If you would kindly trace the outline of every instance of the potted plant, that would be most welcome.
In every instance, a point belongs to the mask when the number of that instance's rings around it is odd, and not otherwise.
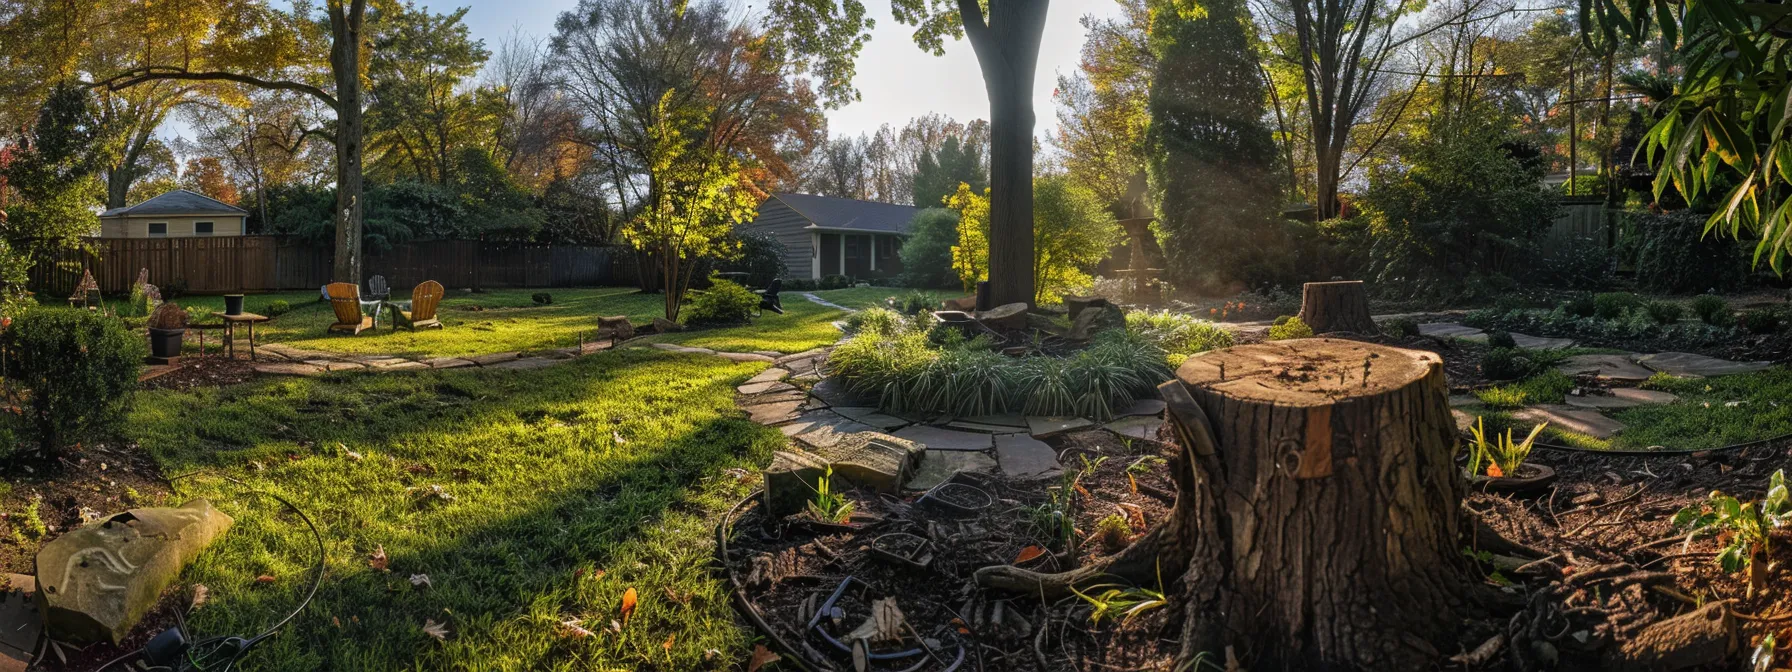
[[[225,310],[226,315],[236,316],[243,314],[244,295],[240,294],[228,294],[224,296]]]
[[[1473,439],[1469,447],[1466,475],[1470,483],[1490,491],[1516,493],[1533,491],[1549,485],[1556,477],[1554,470],[1548,466],[1530,463],[1526,461],[1534,446],[1535,441],[1549,423],[1536,424],[1522,442],[1514,442],[1512,430],[1508,428],[1504,434],[1496,436],[1494,441],[1488,441],[1484,426],[1484,419],[1478,418],[1476,424],[1471,430]]]
[[[148,324],[148,335],[150,344],[151,356],[155,358],[170,359],[180,355],[188,319],[187,312],[173,302],[164,302],[151,314]]]

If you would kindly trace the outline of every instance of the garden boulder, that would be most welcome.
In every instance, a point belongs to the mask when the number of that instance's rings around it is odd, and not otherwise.
[[[141,617],[154,605],[161,592],[176,580],[182,570],[234,523],[230,517],[216,510],[207,499],[196,499],[176,508],[161,507],[133,509],[98,520],[46,543],[35,558],[39,588],[36,594],[52,638],[80,643],[108,640],[119,644]]]
[[[635,336],[635,329],[627,316],[598,317],[598,325],[597,338],[602,339],[607,338],[617,342],[627,340]]]
[[[801,512],[816,492],[816,486],[822,479],[827,477],[828,461],[809,453],[789,451],[778,451],[773,453],[771,464],[764,471],[764,503],[772,517],[779,518]]]

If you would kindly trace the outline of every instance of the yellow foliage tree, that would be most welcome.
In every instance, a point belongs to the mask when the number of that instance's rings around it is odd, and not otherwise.
[[[959,221],[957,226],[958,244],[952,247],[953,267],[967,292],[975,289],[976,282],[988,279],[990,215],[989,189],[984,189],[982,194],[975,193],[968,184],[961,182],[956,192],[945,199],[946,206],[959,214]]]

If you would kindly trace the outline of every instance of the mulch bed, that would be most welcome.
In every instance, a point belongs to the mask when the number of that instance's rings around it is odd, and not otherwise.
[[[179,366],[170,371],[144,382],[143,387],[147,389],[167,389],[183,391],[198,387],[217,387],[246,382],[257,375],[253,368],[254,363],[248,360],[245,353],[242,358],[232,359],[217,355],[188,357],[181,358]]]

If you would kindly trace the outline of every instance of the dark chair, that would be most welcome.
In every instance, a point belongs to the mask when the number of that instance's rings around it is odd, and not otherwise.
[[[784,314],[779,296],[782,282],[781,278],[774,278],[765,289],[757,291],[761,296],[759,307],[760,312],[769,310],[780,315]]]
[[[368,281],[368,299],[378,301],[384,301],[388,299],[390,294],[389,286],[387,280],[381,275],[374,275]]]

